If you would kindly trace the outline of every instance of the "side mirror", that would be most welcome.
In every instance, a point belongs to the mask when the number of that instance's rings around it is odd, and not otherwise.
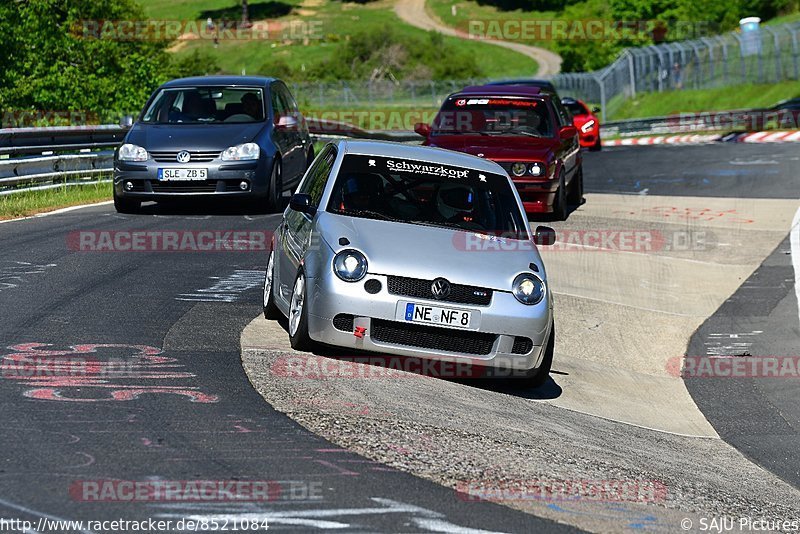
[[[416,123],[414,126],[414,131],[421,136],[427,138],[431,131],[431,126],[425,123]]]
[[[275,125],[276,129],[291,129],[297,127],[298,121],[296,117],[290,115],[278,116]]]
[[[289,205],[292,210],[307,214],[312,216],[317,212],[317,207],[313,203],[311,196],[307,194],[302,194],[298,193],[293,195],[290,200],[290,204]]]
[[[550,227],[544,226],[537,226],[534,237],[534,243],[537,245],[547,246],[552,245],[556,242],[556,233],[554,229]]]
[[[573,126],[563,126],[559,131],[559,137],[563,140],[567,140],[573,138],[577,133],[577,128]]]
[[[600,113],[601,111],[602,110],[598,107],[596,106],[591,109],[592,113]]]

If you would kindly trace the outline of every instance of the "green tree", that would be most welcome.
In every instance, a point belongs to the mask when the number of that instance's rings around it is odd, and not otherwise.
[[[118,113],[136,111],[142,106],[153,89],[165,80],[168,72],[169,58],[165,52],[169,42],[130,34],[127,40],[119,31],[119,21],[146,21],[141,8],[132,0],[3,0],[0,8],[0,108],[92,112],[104,119]],[[114,26],[107,25],[103,33],[95,33],[103,21],[113,21]]]

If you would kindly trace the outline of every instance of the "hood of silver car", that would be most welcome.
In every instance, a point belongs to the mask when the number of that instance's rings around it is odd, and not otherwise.
[[[515,240],[482,235],[472,232],[387,221],[350,217],[320,211],[316,219],[317,228],[325,242],[336,252],[352,248],[359,250],[365,254],[368,260],[368,271],[372,274],[395,275],[430,280],[442,277],[451,282],[504,291],[509,291],[515,276],[522,272],[531,272],[530,263],[535,263],[538,267],[540,276],[545,276],[541,259],[535,245],[529,240]],[[350,243],[342,246],[339,242],[340,238],[346,238]]]

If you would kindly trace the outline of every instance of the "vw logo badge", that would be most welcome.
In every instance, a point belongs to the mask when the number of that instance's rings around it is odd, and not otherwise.
[[[177,155],[176,160],[180,163],[187,163],[190,161],[191,157],[190,153],[185,150],[181,150]]]
[[[446,279],[442,278],[438,278],[432,282],[431,288],[431,292],[436,299],[442,299],[446,298],[450,295],[451,289],[450,283]]]

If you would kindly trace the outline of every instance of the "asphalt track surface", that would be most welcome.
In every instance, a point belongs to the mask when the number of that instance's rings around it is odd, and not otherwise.
[[[211,517],[229,519],[269,517],[271,529],[304,531],[334,528],[357,532],[503,532],[553,531],[567,527],[491,503],[464,502],[451,490],[366,460],[315,436],[269,406],[251,387],[240,365],[239,336],[245,325],[259,313],[264,252],[88,252],[75,250],[81,232],[151,230],[269,231],[276,225],[278,216],[251,215],[214,206],[197,206],[189,210],[154,207],[139,215],[117,215],[108,205],[0,225],[0,344],[4,355],[0,388],[4,423],[1,430],[0,515],[36,521],[40,517],[82,520]],[[791,170],[793,146],[717,145],[698,147],[621,148],[587,156],[587,192],[657,195],[762,198],[799,198],[800,188]],[[798,486],[797,427],[800,390],[791,382],[688,381],[693,398],[723,439],[794,486]],[[797,355],[797,307],[784,243],[737,293],[745,303],[721,308],[698,332],[688,354],[702,350],[707,333],[766,331],[759,353]],[[267,503],[171,502],[90,502],[79,490],[82,482],[108,479],[141,481],[232,480],[272,481],[278,489]],[[321,488],[322,498],[304,498],[303,489]]]
[[[5,357],[0,392],[3,423],[0,433],[0,517],[36,520],[41,517],[82,520],[208,517],[221,514],[231,522],[255,516],[269,518],[269,530],[310,531],[341,527],[353,532],[472,532],[528,532],[532,529],[572,530],[495,504],[468,502],[447,488],[375,464],[326,442],[270,408],[250,385],[240,365],[239,334],[258,312],[265,252],[75,252],[75,232],[150,230],[268,230],[276,226],[277,216],[213,215],[201,215],[212,208],[200,208],[196,214],[172,214],[156,208],[146,215],[117,215],[108,205],[0,225],[0,271],[2,275],[0,342]],[[250,480],[271,482],[268,502],[92,502],[96,494],[81,492],[81,481],[109,480],[127,481]],[[35,349],[62,353],[37,354]]]

